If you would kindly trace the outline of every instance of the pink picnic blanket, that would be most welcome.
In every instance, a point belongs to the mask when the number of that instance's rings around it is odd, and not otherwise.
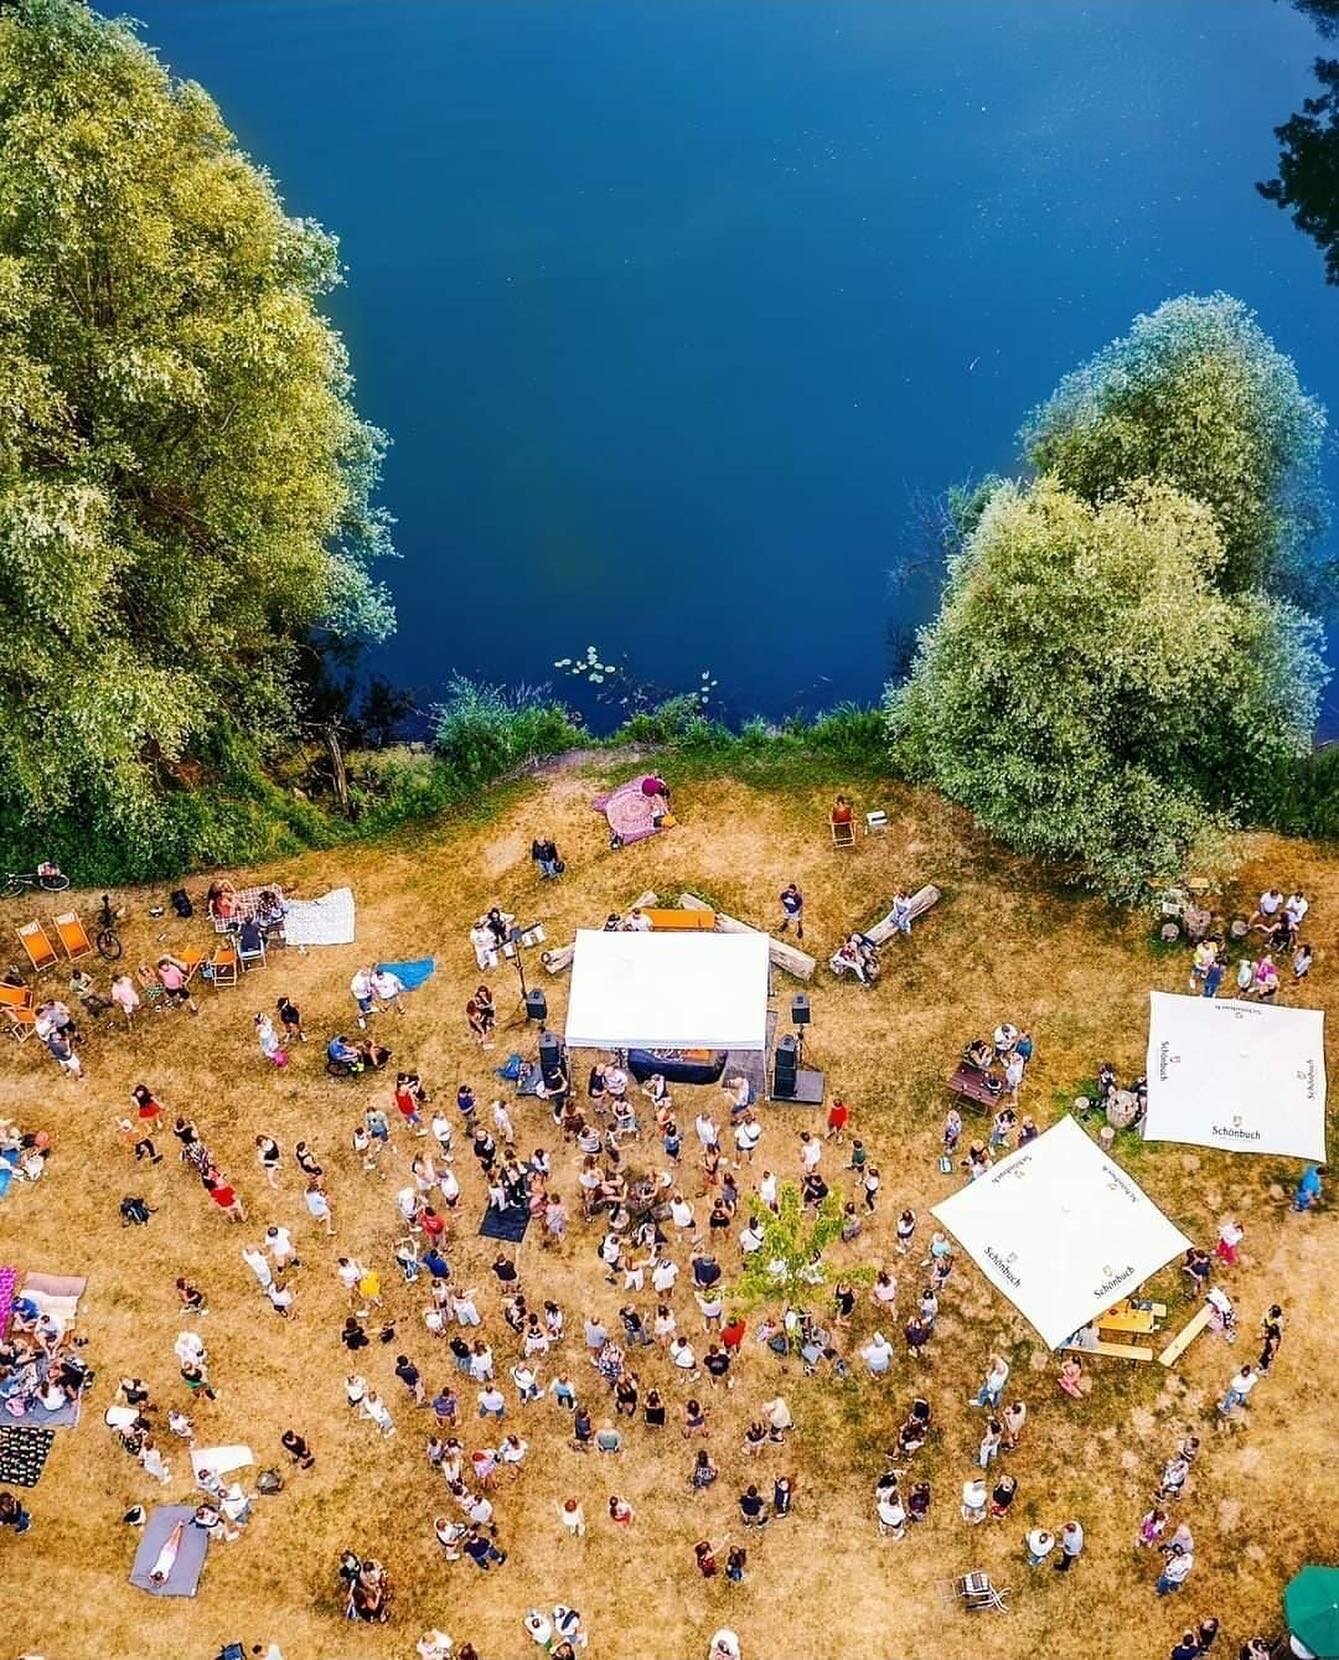
[[[609,824],[612,839],[616,839],[616,845],[630,845],[654,835],[659,827],[654,821],[668,813],[668,805],[662,795],[648,796],[642,792],[642,778],[638,777],[593,800],[592,808],[605,816]]]

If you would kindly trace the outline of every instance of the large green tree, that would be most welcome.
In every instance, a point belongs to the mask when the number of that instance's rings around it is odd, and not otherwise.
[[[987,827],[1024,852],[1072,863],[1114,896],[1133,897],[1147,876],[1177,869],[1188,846],[1232,810],[1255,776],[1307,748],[1323,679],[1319,627],[1289,602],[1257,591],[1227,592],[1221,583],[1228,552],[1214,511],[1165,483],[1145,482],[1093,504],[1048,475],[1030,486],[998,485],[963,549],[951,558],[941,612],[922,637],[911,679],[888,694],[889,721],[898,757],[909,770],[969,806]]]
[[[345,349],[316,302],[340,278],[335,242],[314,224],[287,216],[271,179],[242,153],[201,88],[174,80],[126,24],[101,19],[76,0],[18,0],[0,15],[0,608],[0,819],[30,830],[71,815],[120,838],[152,837],[159,789],[175,762],[231,730],[262,743],[286,731],[294,715],[294,643],[321,631],[382,636],[394,625],[390,605],[368,567],[389,550],[388,520],[372,503],[384,440],[354,413]]]
[[[1277,350],[1242,303],[1222,293],[1170,299],[1060,382],[1053,396],[1030,416],[1020,436],[1032,464],[1094,504],[1119,493],[1138,480],[1169,483],[1210,508],[1218,522],[1226,555],[1213,580],[1229,592],[1261,587],[1306,599],[1324,584],[1311,558],[1327,520],[1318,469],[1326,430],[1324,409],[1301,389],[1293,362]]]

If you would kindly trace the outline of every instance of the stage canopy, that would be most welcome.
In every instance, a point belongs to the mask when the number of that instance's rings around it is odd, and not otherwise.
[[[954,1235],[986,1276],[1020,1311],[1053,1349],[1124,1297],[1134,1294],[1146,1279],[1187,1248],[1190,1243],[1072,1118],[1066,1118],[995,1165],[991,1171],[933,1208],[932,1212]]]
[[[1321,1011],[1153,992],[1151,998],[1147,1067],[1148,1108],[1143,1131],[1147,1140],[1165,1140],[1225,1150],[1288,1156],[1325,1161],[1325,1109],[1324,1018]]]
[[[761,933],[736,934],[579,931],[576,938],[566,1032],[569,1047],[678,1049],[759,1050],[765,1049],[769,974],[768,937]]]

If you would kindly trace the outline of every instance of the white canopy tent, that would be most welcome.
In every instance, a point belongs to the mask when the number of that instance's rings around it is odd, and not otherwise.
[[[1321,1011],[1153,992],[1151,996],[1147,1066],[1148,1108],[1144,1126],[1145,1137],[1225,1150],[1289,1156],[1323,1162],[1325,1158],[1325,1108],[1324,1017]]]
[[[1053,1349],[1139,1286],[1191,1243],[1072,1118],[1066,1118],[995,1165],[991,1171],[933,1208],[932,1214],[949,1229],[991,1282],[1017,1307]]]
[[[577,932],[565,1037],[569,1047],[754,1050],[765,1050],[769,977],[769,941],[765,933],[719,934],[712,932]]]

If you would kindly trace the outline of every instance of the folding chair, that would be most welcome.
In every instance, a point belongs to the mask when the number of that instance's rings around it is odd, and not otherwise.
[[[990,1575],[977,1571],[958,1577],[954,1582],[955,1593],[968,1611],[995,1611],[1008,1612],[1004,1599],[1008,1590],[994,1588]]]
[[[94,946],[77,914],[71,912],[55,917],[54,923],[61,946],[65,952],[67,959],[71,961],[93,954]]]
[[[35,1027],[35,1014],[31,989],[22,985],[18,987],[0,983],[0,1015],[7,1023],[9,1034],[21,1043],[31,1035]]]
[[[185,950],[177,954],[177,960],[182,964],[186,971],[186,978],[188,985],[195,977],[206,959],[207,953],[196,950]]]
[[[841,821],[830,818],[830,827],[834,848],[854,848],[856,844],[855,826],[853,821]]]
[[[34,970],[41,970],[59,961],[58,955],[41,923],[35,920],[18,927],[17,932]]]
[[[219,990],[224,986],[236,986],[238,982],[238,954],[233,946],[220,944],[210,958],[211,976],[214,987]]]
[[[261,943],[257,949],[249,951],[242,946],[239,939],[237,946],[237,956],[244,972],[253,962],[265,966],[267,958],[265,941],[262,936]]]

